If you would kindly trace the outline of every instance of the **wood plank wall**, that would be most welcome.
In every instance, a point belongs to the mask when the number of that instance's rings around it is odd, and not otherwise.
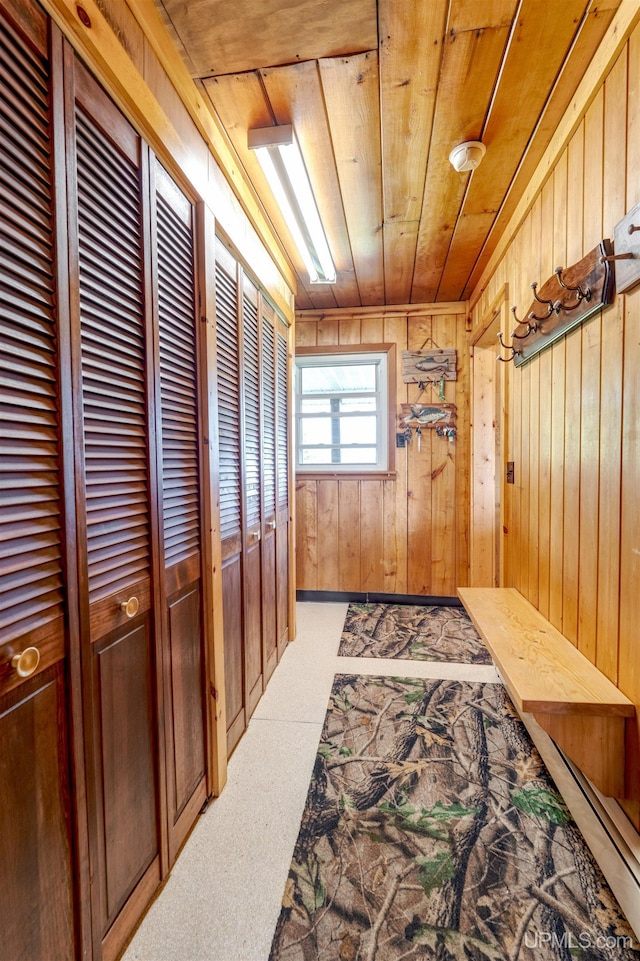
[[[517,370],[508,364],[508,449],[505,459],[515,460],[515,486],[507,485],[506,583],[517,588],[640,708],[640,400],[640,286]],[[530,281],[546,281],[556,266],[573,264],[602,239],[612,237],[615,224],[640,200],[640,28],[636,28],[589,106],[492,275],[481,282],[483,290],[473,308],[473,323],[476,330],[501,286],[508,283],[510,303],[518,306],[521,317],[531,300]],[[635,728],[628,736],[629,788],[640,798],[640,735]],[[640,803],[624,803],[636,827],[640,829]]]
[[[415,437],[408,449],[396,449],[396,476],[390,480],[296,478],[297,568],[297,589],[314,591],[371,592],[454,596],[456,587],[467,584],[468,568],[469,436],[469,335],[466,331],[466,303],[403,308],[348,309],[320,312],[302,311],[296,317],[296,346],[305,347],[386,343],[397,344],[397,413],[401,403],[437,401],[436,392],[430,388],[421,396],[417,384],[405,385],[402,380],[402,350],[421,348],[429,338],[439,346],[457,348],[458,380],[445,383],[446,401],[457,405],[457,437],[452,443],[429,429],[423,432],[420,452]]]

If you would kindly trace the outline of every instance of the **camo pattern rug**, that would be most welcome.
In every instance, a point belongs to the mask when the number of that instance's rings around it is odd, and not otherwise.
[[[491,657],[465,610],[459,607],[388,604],[352,604],[348,608],[338,653],[342,656],[373,657],[475,664],[492,664]]]
[[[640,961],[640,947],[501,684],[340,675],[336,676],[269,961],[543,961]]]

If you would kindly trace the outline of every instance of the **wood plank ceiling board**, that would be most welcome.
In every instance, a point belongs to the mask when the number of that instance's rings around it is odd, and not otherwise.
[[[479,257],[468,280],[462,299],[467,299],[475,287],[494,247],[493,238],[497,238],[505,228],[536,168],[600,43],[619,5],[620,0],[591,0],[587,14],[582,21],[574,42],[558,76],[542,114],[522,158],[516,174],[509,187],[506,197],[486,239]]]
[[[327,307],[326,303],[318,303],[319,296],[329,292],[336,306],[348,306],[359,303],[359,294],[334,157],[317,62],[310,61],[306,63],[266,69],[261,72],[262,81],[274,120],[279,124],[292,123],[300,145],[318,204],[337,273],[337,282],[327,290],[327,285],[308,285],[305,293],[316,307]]]
[[[378,58],[377,52],[346,58],[321,59],[319,63],[322,85],[354,263],[361,304],[376,305],[385,303],[384,288],[382,229],[382,194]]]
[[[158,5],[162,5],[177,37],[187,51],[196,76],[201,78],[240,72],[293,62],[351,54],[377,48],[377,19],[376,0],[300,0],[294,3],[277,0],[233,0],[157,0]]]
[[[523,205],[541,163],[592,61],[597,57],[616,11],[631,0],[456,0],[377,0],[323,0],[188,0],[155,0],[192,75],[205,82],[216,124],[224,128],[239,168],[246,173],[298,276],[297,309],[451,301],[468,296],[501,244],[501,234]],[[246,131],[251,126],[290,122],[296,127],[337,268],[336,285],[311,285],[258,165],[246,149]],[[452,148],[468,139],[482,139],[488,152],[480,168],[471,175],[454,173],[447,159]]]
[[[387,302],[409,303],[416,247],[440,68],[441,51],[448,3],[442,0],[427,4],[415,4],[414,0],[379,0],[381,131],[383,183],[385,290]]]
[[[253,151],[247,148],[247,130],[256,127],[272,126],[273,118],[259,77],[255,71],[204,80],[202,85],[227,133],[240,162],[261,198],[267,214],[277,233],[283,240],[299,281],[306,271],[305,265],[294,244],[283,216],[272,195],[265,176]]]
[[[431,302],[435,301],[459,211],[464,199],[470,177],[470,173],[456,173],[449,161],[450,150],[464,141],[480,139],[508,40],[510,19],[516,7],[516,0],[506,0],[497,12],[496,25],[459,30],[451,17],[448,22],[425,188],[411,298],[413,302]]]
[[[497,214],[536,123],[543,110],[549,94],[588,6],[585,0],[566,0],[561,4],[549,4],[547,0],[523,0],[514,24],[496,92],[482,136],[488,151],[481,165],[472,175],[457,224],[438,292],[438,299],[449,300],[460,298],[473,268],[480,248]]]

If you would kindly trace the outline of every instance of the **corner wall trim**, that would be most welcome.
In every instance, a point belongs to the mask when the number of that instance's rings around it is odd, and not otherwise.
[[[297,601],[326,602],[384,603],[405,604],[424,606],[447,606],[459,608],[463,606],[458,597],[405,594],[393,594],[373,592],[351,592],[327,591],[297,590],[296,595]]]

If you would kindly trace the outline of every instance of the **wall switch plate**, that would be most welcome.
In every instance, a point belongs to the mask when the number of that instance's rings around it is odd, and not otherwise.
[[[406,438],[404,432],[396,432],[396,448],[406,448]]]

